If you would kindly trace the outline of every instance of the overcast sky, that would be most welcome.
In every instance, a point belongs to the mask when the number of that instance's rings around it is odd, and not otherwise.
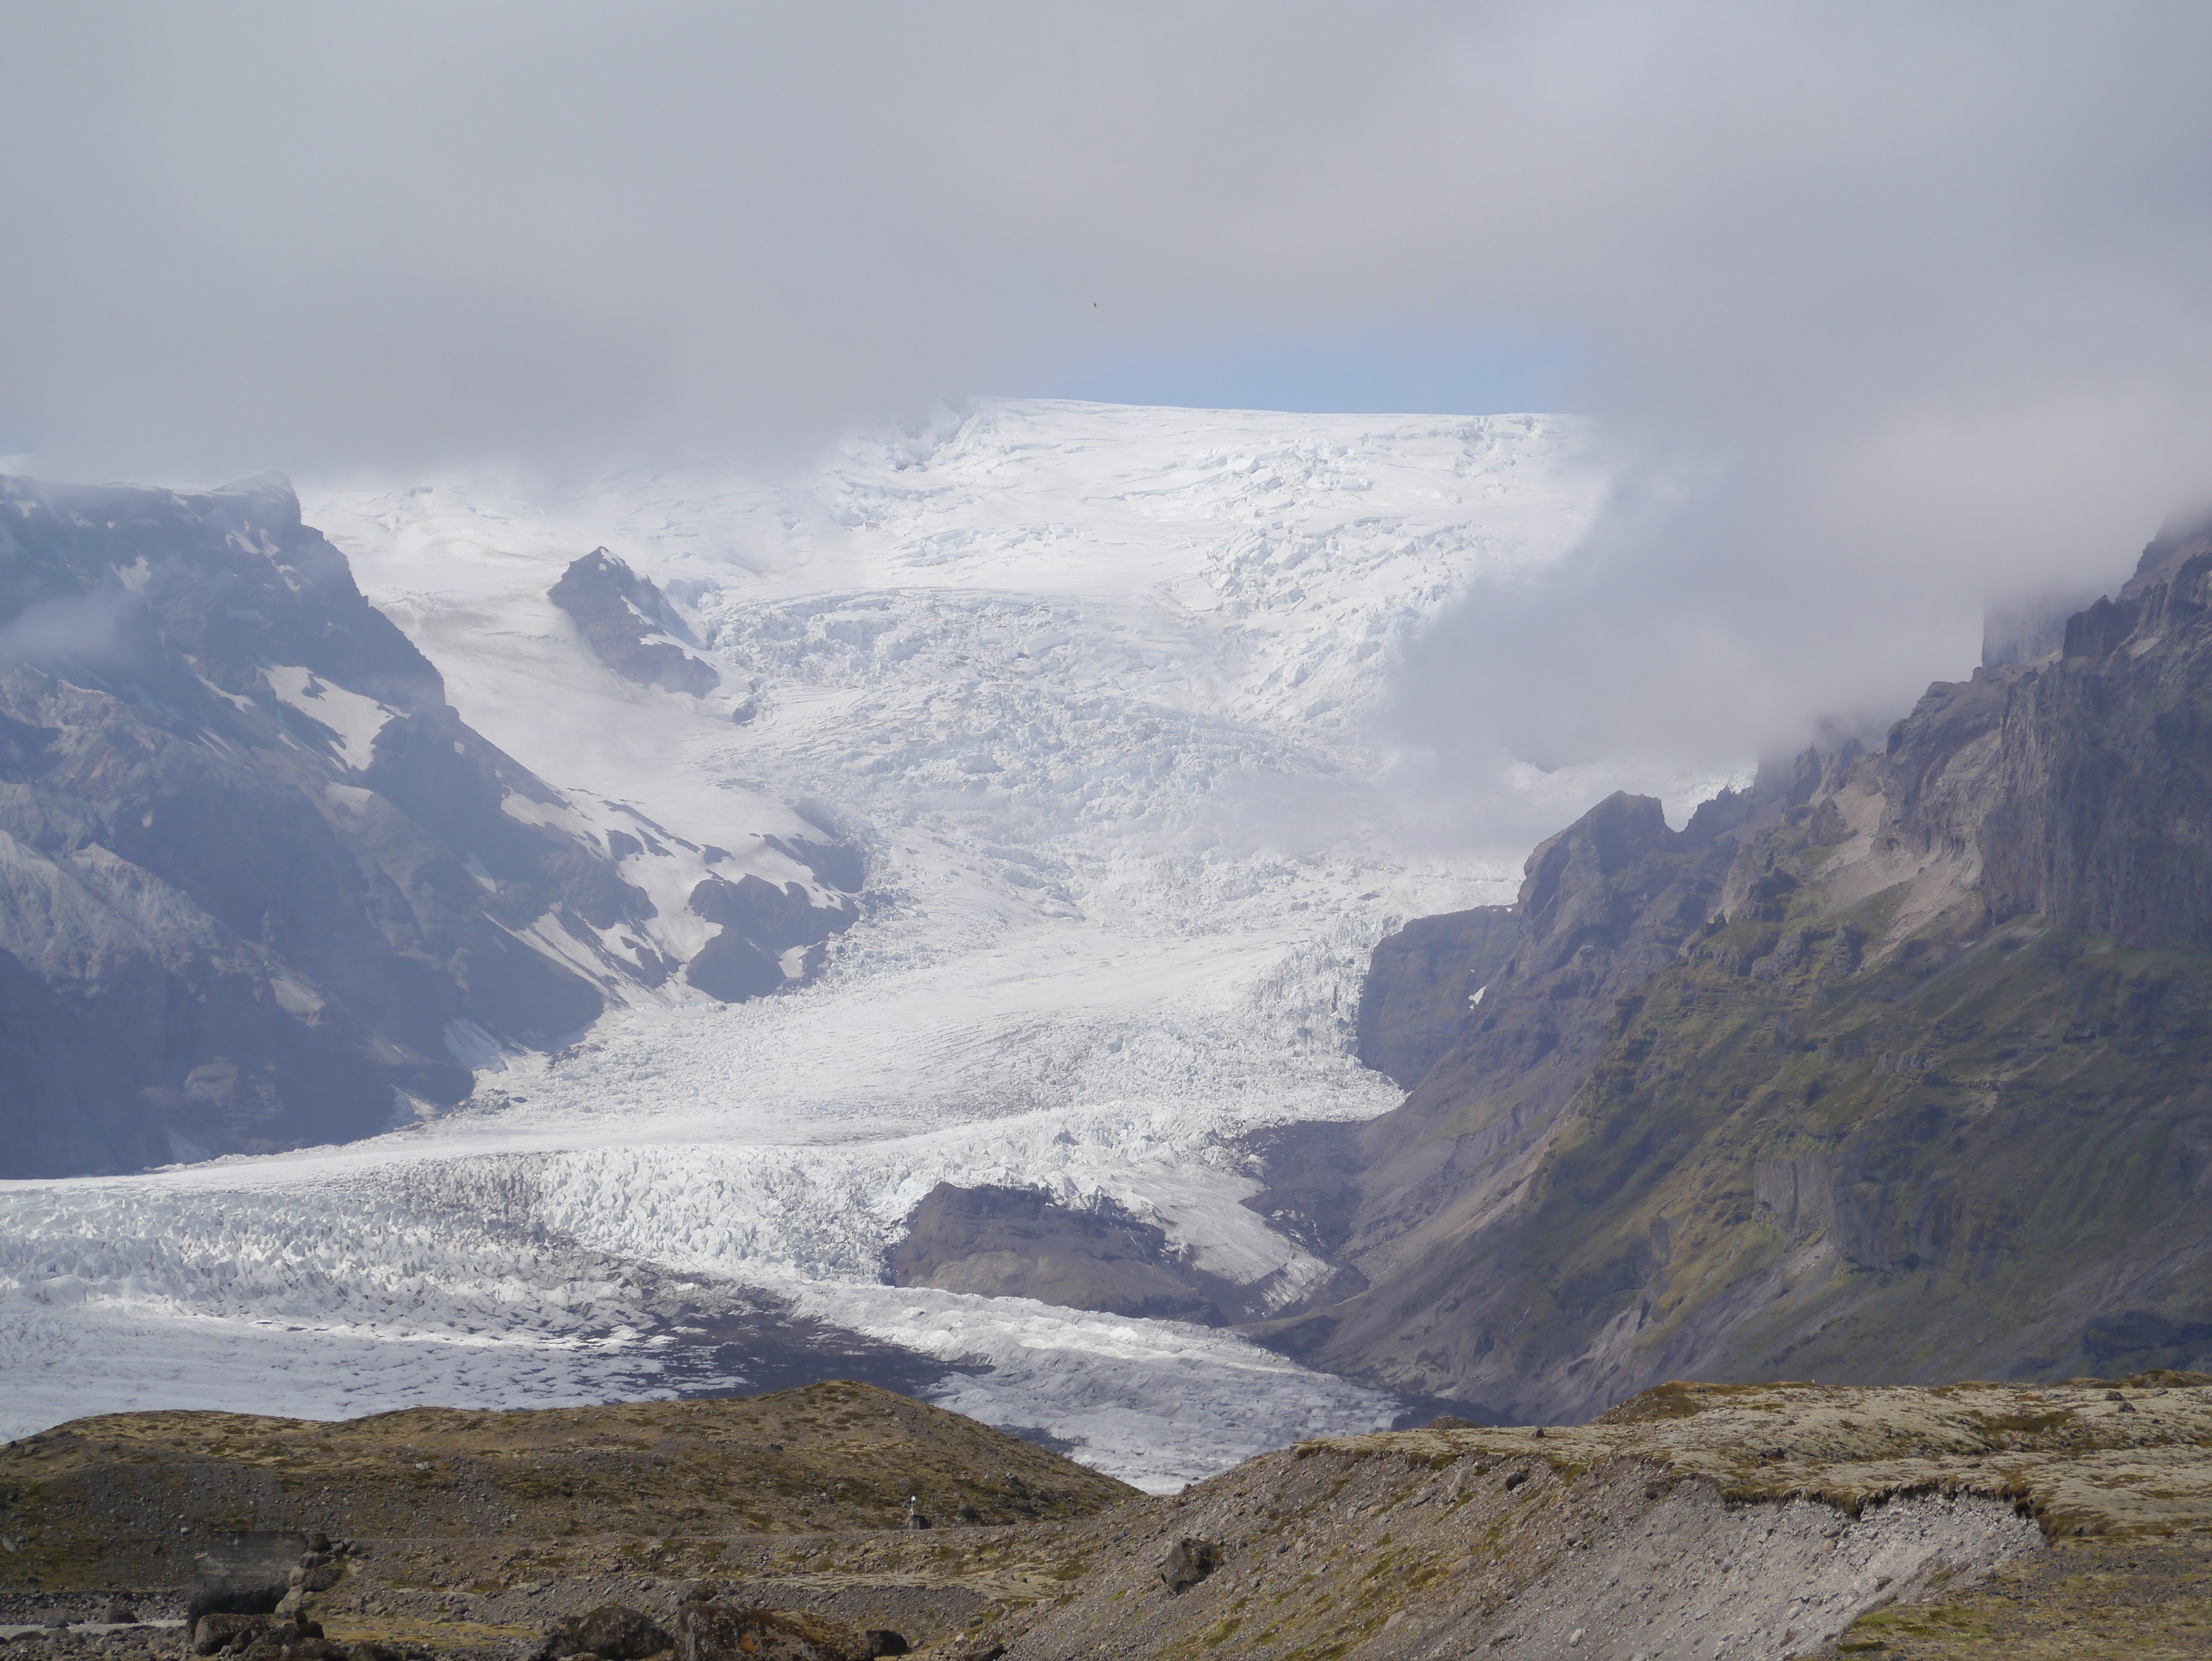
[[[2212,7],[1950,4],[732,6],[380,3],[0,6],[0,447],[53,472],[203,482],[273,466],[300,473],[489,462],[571,470],[635,459],[772,466],[835,435],[973,393],[1059,393],[1310,408],[1572,407],[1603,423],[1623,470],[1617,509],[1583,552],[1534,587],[1481,596],[1434,642],[1400,699],[1403,741],[1458,769],[1455,710],[1480,703],[1514,751],[1553,764],[1636,747],[1711,754],[1791,743],[1819,719],[1885,720],[1932,674],[1964,672],[1984,592],[2101,580],[2175,508],[2212,499]]]

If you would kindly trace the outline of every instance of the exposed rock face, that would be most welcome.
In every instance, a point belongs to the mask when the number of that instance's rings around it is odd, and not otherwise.
[[[1809,753],[1668,831],[1655,803],[1616,796],[1531,855],[1516,915],[1519,940],[1455,1046],[1423,1074],[1402,1109],[1361,1129],[1345,1176],[1358,1200],[1340,1255],[1369,1288],[1273,1329],[1272,1341],[1310,1360],[1395,1389],[1468,1401],[1490,1417],[1582,1418],[1664,1377],[2047,1377],[2212,1360],[2212,1103],[2198,1083],[2212,1048],[2212,540],[2201,532],[2154,543],[2128,589],[2070,621],[2063,654],[1932,688],[1878,755]]]
[[[2154,542],[2117,600],[2102,599],[2069,621],[2061,658],[2025,672],[1933,690],[1892,738],[1892,755],[1910,762],[1900,780],[1895,833],[1923,850],[1964,837],[1980,853],[1984,901],[1994,919],[2037,914],[2066,928],[2109,936],[2130,946],[2212,947],[2212,526]]]
[[[907,1235],[887,1254],[886,1272],[892,1283],[995,1297],[1028,1297],[1059,1305],[1149,1318],[1193,1320],[1215,1326],[1243,1310],[1241,1288],[1187,1264],[1170,1248],[1164,1229],[1140,1221],[1109,1202],[1085,1209],[1058,1204],[1043,1190],[994,1186],[961,1188],[940,1182],[909,1215]]]
[[[572,618],[599,660],[612,672],[636,684],[703,697],[720,685],[720,676],[712,666],[682,648],[699,644],[689,626],[656,585],[601,548],[574,561],[550,592],[550,598]]]
[[[1223,1561],[1223,1550],[1218,1542],[1196,1536],[1187,1536],[1178,1539],[1170,1549],[1161,1568],[1160,1579],[1170,1595],[1179,1595],[1207,1579]]]
[[[738,1001],[773,993],[787,983],[809,979],[823,964],[822,943],[851,926],[859,913],[849,897],[831,906],[817,905],[803,885],[794,881],[780,888],[757,875],[745,874],[733,883],[717,876],[698,884],[689,898],[692,912],[719,926],[718,932],[692,959],[685,970],[690,983],[724,1001]],[[857,863],[846,850],[803,843],[781,845],[820,873],[824,866],[837,877],[850,877],[853,892],[860,886]],[[819,865],[805,858],[799,848],[815,855]]]
[[[1376,946],[1361,994],[1356,1026],[1360,1060],[1409,1090],[1458,1043],[1472,1024],[1488,983],[1520,943],[1514,908],[1493,906],[1415,920]]]
[[[602,994],[565,960],[603,957],[597,930],[652,916],[652,906],[593,843],[507,809],[558,809],[555,794],[459,720],[429,663],[361,596],[340,554],[300,520],[296,498],[277,480],[200,496],[0,479],[0,1177],[109,1170],[353,1137],[384,1129],[413,1102],[452,1103],[471,1088],[466,1058],[489,1046],[553,1043],[598,1016]]]
[[[264,1615],[276,1609],[293,1584],[292,1576],[310,1543],[304,1534],[279,1531],[252,1531],[214,1536],[194,1557],[192,1589],[186,1619],[193,1623],[208,1615],[228,1617]]]

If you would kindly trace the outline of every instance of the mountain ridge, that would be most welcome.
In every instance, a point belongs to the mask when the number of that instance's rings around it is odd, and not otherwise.
[[[1368,1289],[1261,1329],[1285,1352],[1365,1382],[1458,1400],[1496,1416],[1584,1418],[1668,1375],[1749,1379],[1784,1371],[1850,1382],[1912,1383],[2203,1364],[2212,1353],[2212,1240],[2200,1199],[2212,1176],[2212,1104],[2193,1077],[2212,1043],[2212,534],[2201,527],[2154,541],[2126,588],[2070,618],[2059,654],[1932,686],[1876,752],[1814,751],[1707,803],[1675,832],[1650,799],[1614,795],[1531,854],[1517,906],[1516,949],[1399,1108],[1356,1138],[1358,1206],[1341,1256]],[[1387,951],[1367,1059],[1389,1062],[1393,1033],[1434,1033],[1437,989],[1472,978],[1449,952],[1407,983],[1404,938]]]
[[[568,801],[459,719],[431,662],[359,592],[344,557],[304,522],[289,484],[273,476],[202,495],[0,478],[0,1051],[15,1081],[0,1113],[0,1176],[64,1175],[356,1139],[460,1102],[503,1050],[553,1048],[591,1025],[614,995],[662,984],[683,960],[660,935],[660,910],[623,867],[641,841],[579,821]],[[724,935],[783,950],[821,939],[809,910],[792,939],[784,891],[764,922],[744,875],[722,904]],[[771,958],[738,995],[775,989],[786,976]]]

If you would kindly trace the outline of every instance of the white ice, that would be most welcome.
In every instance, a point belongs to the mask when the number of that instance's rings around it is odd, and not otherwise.
[[[1583,431],[1559,418],[1316,417],[1031,403],[991,404],[926,433],[848,445],[816,472],[777,484],[629,473],[567,492],[465,478],[307,489],[306,514],[351,557],[360,585],[436,662],[463,716],[566,796],[575,824],[604,831],[632,813],[782,881],[798,873],[763,841],[822,825],[866,848],[869,893],[817,985],[738,1007],[605,981],[618,1003],[561,1055],[501,1056],[465,1110],[366,1144],[120,1178],[11,1185],[0,1196],[0,1433],[120,1405],[191,1404],[332,1415],[429,1400],[519,1403],[652,1392],[653,1338],[618,1290],[631,1266],[771,1289],[834,1323],[970,1366],[939,1390],[946,1405],[1068,1439],[1096,1466],[1165,1489],[1298,1435],[1387,1423],[1393,1402],[1216,1331],[878,1285],[878,1265],[911,1207],[936,1182],[1022,1183],[1119,1200],[1217,1269],[1289,1303],[1324,1270],[1237,1202],[1257,1186],[1231,1144],[1273,1122],[1370,1117],[1399,1098],[1352,1055],[1352,1019],[1368,948],[1403,916],[1510,897],[1522,849],[1446,861],[1407,851],[1368,717],[1407,640],[1477,578],[1537,571],[1572,546],[1601,502],[1605,480]],[[570,559],[603,545],[660,583],[692,619],[724,687],[705,700],[634,687],[602,670],[545,593]],[[633,871],[678,932],[691,855]]]

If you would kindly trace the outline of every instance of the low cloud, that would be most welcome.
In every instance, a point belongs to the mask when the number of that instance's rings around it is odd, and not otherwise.
[[[1537,343],[1565,402],[1599,421],[1620,459],[1615,504],[1582,551],[1546,575],[1474,595],[1408,666],[1386,736],[1406,776],[1450,779],[1470,824],[1516,767],[1559,781],[1699,776],[1819,729],[1887,721],[1930,678],[1971,666],[1984,598],[2117,577],[2164,514],[2212,490],[2212,106],[2202,94],[2212,16],[2203,7],[1630,5],[609,8],[515,3],[18,9],[1,63],[0,443],[54,472],[207,484],[273,465],[304,474],[489,464],[595,471],[623,461],[767,467],[951,397],[1066,388],[1126,365],[1200,399],[1211,361],[1261,385],[1246,343],[1283,343],[1283,385],[1356,378],[1325,361],[1347,340]]]
[[[133,654],[127,637],[131,606],[127,598],[107,589],[84,594],[53,598],[30,604],[0,625],[0,665],[24,663],[40,667],[112,667],[128,662]]]

